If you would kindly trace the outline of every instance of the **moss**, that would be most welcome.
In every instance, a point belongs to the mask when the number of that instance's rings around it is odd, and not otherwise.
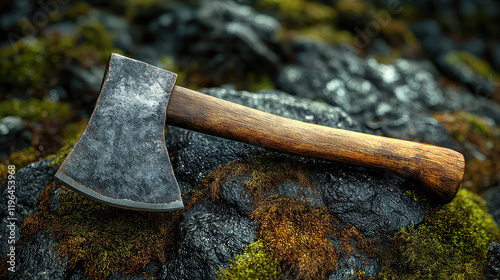
[[[40,97],[45,96],[50,88],[58,83],[59,79],[61,78],[60,71],[68,64],[75,61],[84,67],[88,67],[98,64],[105,65],[111,52],[122,53],[122,51],[113,47],[112,37],[108,34],[102,25],[98,22],[87,21],[80,24],[75,35],[70,36],[53,33],[49,33],[43,37],[39,37],[30,39],[20,39],[10,46],[0,49],[0,83],[16,88],[24,90],[28,89],[32,90],[31,94]]]
[[[492,217],[488,214],[485,202],[477,195],[466,190],[460,190],[452,202],[440,209],[431,212],[417,230],[413,226],[406,229],[402,229],[395,235],[390,249],[387,254],[382,256],[380,274],[376,277],[380,279],[483,279],[484,269],[487,261],[488,243],[499,240],[499,230]]]
[[[446,54],[445,60],[449,63],[453,65],[460,64],[464,64],[471,68],[475,73],[488,79],[491,79],[496,82],[500,82],[500,73],[494,71],[488,62],[479,58],[471,53],[464,51],[456,51]]]
[[[123,52],[113,46],[113,37],[107,32],[105,28],[100,22],[93,20],[89,20],[80,25],[79,26],[77,32],[79,35],[77,39],[80,43],[83,42],[83,45],[80,49],[80,53],[78,57],[75,57],[80,64],[85,66],[88,63],[89,57],[94,57],[97,61],[99,63],[103,64],[107,62],[111,53],[116,53],[123,54]]]
[[[70,107],[68,103],[56,102],[45,99],[42,100],[34,98],[30,98],[29,100],[10,99],[0,103],[0,118],[8,116],[19,116],[24,119],[34,122],[45,120],[65,120],[70,114]]]
[[[124,210],[104,205],[91,200],[65,188],[56,182],[51,182],[39,198],[40,206],[35,214],[26,218],[21,227],[22,232],[28,236],[42,229],[52,234],[56,242],[59,255],[67,260],[69,270],[83,270],[84,274],[94,279],[105,279],[113,273],[124,272],[131,274],[142,273],[142,269],[152,261],[165,262],[174,240],[174,231],[181,216],[181,212],[156,213]],[[58,192],[59,194],[56,199],[54,194]]]
[[[277,261],[272,258],[271,252],[264,244],[261,240],[253,242],[245,249],[241,255],[237,255],[234,260],[231,260],[229,268],[223,268],[216,272],[216,279],[224,280],[249,279],[280,279],[281,271]]]
[[[13,153],[5,160],[0,164],[0,184],[6,180],[9,174],[8,165],[14,165],[18,170],[26,166],[40,158],[40,152],[32,146],[18,152]]]
[[[248,75],[247,73],[247,81],[249,81],[250,85],[249,91],[253,91],[254,92],[262,90],[270,89],[274,89],[275,88],[274,84],[269,76],[260,76],[253,73],[249,73]]]
[[[463,147],[469,159],[466,165],[463,182],[463,186],[476,192],[480,192],[498,183],[498,170],[500,170],[500,126],[492,127],[487,120],[477,115],[472,114],[465,111],[458,111],[451,114],[447,113],[437,113],[433,116],[448,129],[450,133]]]
[[[70,18],[68,19],[76,20],[78,17],[88,15],[91,10],[92,10],[92,6],[86,2],[82,1],[75,2],[69,9],[66,15]]]
[[[284,0],[258,0],[256,3],[257,7],[267,10],[275,10],[279,16],[290,24],[307,25],[320,23],[321,22],[330,21],[336,17],[336,13],[333,8],[324,4],[318,2],[305,0],[290,1]]]
[[[250,216],[254,221],[257,228],[257,237],[271,253],[273,259],[277,261],[284,277],[294,277],[300,279],[317,279],[324,278],[334,270],[340,255],[349,256],[355,248],[368,254],[373,254],[373,245],[360,234],[356,228],[343,225],[323,206],[312,206],[310,201],[290,198],[280,195],[278,189],[284,182],[292,182],[297,185],[299,196],[301,191],[314,187],[305,165],[290,160],[285,157],[270,154],[247,159],[239,160],[221,166],[206,177],[198,190],[194,191],[187,204],[188,208],[207,199],[214,201],[218,200],[221,189],[228,178],[239,178],[243,185],[243,190],[248,198],[251,210]],[[331,241],[332,235],[339,239],[339,245]]]

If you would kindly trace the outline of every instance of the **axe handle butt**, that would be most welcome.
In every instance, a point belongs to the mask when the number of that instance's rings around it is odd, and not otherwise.
[[[450,149],[414,142],[366,134],[307,123],[282,117],[257,110],[213,97],[178,86],[174,86],[167,109],[167,124],[246,143],[294,155],[336,162],[351,164],[387,171],[415,181],[430,198],[439,203],[446,203],[451,201],[460,187],[464,172],[464,158],[462,154]]]

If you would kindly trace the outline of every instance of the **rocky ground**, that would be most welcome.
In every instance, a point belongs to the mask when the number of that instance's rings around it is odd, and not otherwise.
[[[500,279],[500,165],[500,4],[492,0],[474,1],[351,1],[343,0],[135,1],[23,1],[5,1],[0,4],[0,203],[0,257],[0,279],[409,279]],[[167,125],[166,143],[186,209],[165,213],[152,213],[117,209],[90,201],[54,181],[54,173],[82,132],[96,102],[108,57],[113,51],[179,73],[177,83],[216,97],[289,118],[332,127],[443,146],[462,152],[467,160],[464,181],[454,201],[445,205],[435,203],[419,190],[419,184],[390,173],[355,166],[295,157]]]

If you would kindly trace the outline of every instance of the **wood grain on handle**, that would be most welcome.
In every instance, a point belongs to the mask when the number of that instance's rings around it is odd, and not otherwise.
[[[330,161],[352,164],[389,171],[411,179],[420,183],[425,191],[436,201],[442,203],[450,202],[454,197],[460,186],[464,171],[464,159],[462,154],[450,149],[414,142],[378,136],[311,124],[274,115],[220,99],[178,86],[174,86],[167,110],[167,123],[176,126],[229,139],[247,143],[290,154]]]

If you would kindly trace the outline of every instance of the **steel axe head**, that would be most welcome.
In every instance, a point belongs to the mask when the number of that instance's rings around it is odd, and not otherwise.
[[[121,208],[150,211],[168,211],[184,208],[178,184],[174,175],[166,147],[164,133],[167,105],[177,77],[176,74],[154,66],[113,53],[108,62],[99,97],[92,115],[82,135],[55,175],[56,179],[71,189],[100,202]]]

